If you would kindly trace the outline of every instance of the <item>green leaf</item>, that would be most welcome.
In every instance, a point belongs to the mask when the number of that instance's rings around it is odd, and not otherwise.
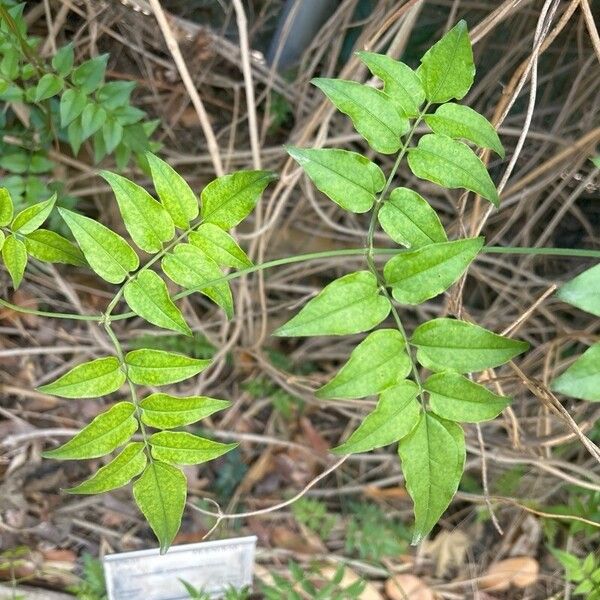
[[[206,186],[201,193],[202,207],[202,217],[204,222],[215,224],[225,230],[231,229],[237,225],[250,214],[267,185],[277,177],[273,173],[266,171],[239,171],[235,173],[219,177]]]
[[[429,413],[423,413],[415,429],[400,441],[398,450],[400,456],[407,489],[414,503],[415,523],[412,543],[417,544],[430,532],[449,505],[458,488],[463,471],[466,455],[465,451],[464,432],[460,426],[452,422],[441,419]]]
[[[85,93],[75,89],[69,89],[62,94],[60,102],[60,107],[61,127],[65,127],[72,123],[76,118],[80,116],[87,104],[87,97]]]
[[[168,164],[153,154],[145,153],[151,170],[153,183],[161,202],[170,215],[177,227],[181,229],[187,229],[190,222],[199,215],[199,204],[198,199],[185,180]]]
[[[559,288],[556,296],[563,301],[596,316],[600,316],[600,264],[585,271]]]
[[[3,231],[1,229],[0,231],[0,250],[1,250],[4,244],[5,240],[5,235]]]
[[[149,322],[160,327],[180,332],[186,335],[192,335],[191,331],[179,309],[175,305],[171,299],[164,281],[154,272],[150,270],[144,270],[125,284],[124,295],[126,302],[135,313]]]
[[[384,320],[391,310],[390,302],[380,293],[375,275],[367,271],[359,271],[342,277],[329,284],[314,298],[309,301],[296,316],[275,331],[273,335],[290,337],[324,335],[344,335],[368,331]]]
[[[169,429],[192,424],[216,412],[229,407],[231,403],[227,401],[204,396],[178,397],[160,393],[155,393],[143,399],[140,404],[142,411],[141,419],[144,424],[159,429]]]
[[[52,383],[44,385],[38,388],[41,392],[67,398],[94,398],[110,394],[118,390],[126,382],[126,377],[116,357],[103,357],[78,365]]]
[[[106,121],[107,115],[106,110],[99,105],[93,102],[89,102],[84,109],[81,116],[82,135],[85,140],[92,135],[102,127]]]
[[[56,95],[63,89],[64,83],[63,79],[52,73],[47,73],[41,77],[36,87],[35,94],[35,101],[40,102]]]
[[[422,365],[433,371],[453,370],[462,373],[478,371],[502,365],[528,349],[529,343],[511,339],[494,333],[474,324],[463,321],[447,318],[438,318],[422,324],[415,331],[411,339],[410,343],[418,348],[417,358]]]
[[[440,294],[458,280],[481,249],[485,240],[481,237],[432,244],[396,255],[387,262],[384,268],[384,275],[387,284],[392,287],[392,295],[396,301],[406,304],[419,304],[424,301]]]
[[[163,206],[157,201],[142,187],[117,174],[101,170],[100,175],[107,181],[113,190],[126,227],[134,242],[143,250],[149,253],[155,253],[161,250],[163,243],[172,239],[175,232],[173,221]]]
[[[239,247],[234,238],[222,229],[210,223],[202,223],[195,232],[191,232],[188,236],[188,239],[191,244],[197,247],[216,263],[221,266],[231,267],[238,269],[244,269],[252,266],[252,263],[244,251]]]
[[[13,217],[14,207],[12,199],[9,190],[6,188],[0,188],[0,226],[6,226],[12,221]]]
[[[159,541],[161,554],[165,554],[179,530],[187,496],[187,485],[185,476],[180,469],[159,461],[151,461],[140,478],[133,484],[133,493],[136,503],[144,516],[147,520]]]
[[[451,372],[445,372],[432,375],[424,382],[423,387],[429,394],[429,401],[432,411],[443,418],[452,421],[474,423],[494,419],[510,404],[511,398],[497,395],[480,385],[459,374]]]
[[[496,188],[489,175],[484,164],[467,145],[443,135],[433,134],[427,134],[420,138],[417,147],[409,150],[408,157],[409,167],[416,176],[450,189],[462,188],[475,192],[490,201],[495,206],[499,206],[499,198]]]
[[[110,283],[116,284],[120,283],[128,276],[129,272],[139,268],[139,257],[123,238],[95,220],[64,209],[58,208],[59,212],[74,236],[90,266],[99,276]]]
[[[388,56],[371,52],[361,51],[357,53],[360,59],[369,69],[371,73],[383,81],[384,85],[383,91],[391,98],[400,114],[409,117],[415,117],[419,114],[419,110],[425,99],[425,94],[422,83],[416,73],[407,65]]]
[[[12,279],[14,289],[18,288],[22,280],[27,263],[27,257],[26,248],[23,242],[12,235],[6,238],[2,247],[2,257],[5,265]]]
[[[388,199],[381,208],[378,215],[379,222],[386,233],[397,243],[410,248],[416,248],[436,243],[447,242],[447,237],[445,231],[435,211],[423,197],[410,189],[401,187],[393,190]]]
[[[78,117],[77,119],[71,122],[67,129],[67,135],[69,143],[71,146],[74,156],[77,156],[80,150],[83,140],[84,142],[83,131],[81,125],[81,121]]]
[[[121,487],[128,484],[131,480],[142,472],[147,464],[147,460],[144,450],[144,444],[141,442],[134,442],[129,444],[110,462],[106,465],[102,467],[91,477],[77,486],[63,490],[72,494],[98,494],[110,491]]]
[[[25,235],[34,231],[40,227],[50,214],[56,202],[56,193],[51,198],[43,202],[37,203],[24,209],[16,215],[10,227],[12,231]]]
[[[109,111],[113,111],[118,108],[127,106],[129,104],[132,91],[134,90],[136,86],[135,82],[125,81],[112,81],[100,87],[96,93],[97,100]]]
[[[600,402],[600,344],[595,344],[589,348],[563,373],[552,381],[551,390],[576,398],[596,402]]]
[[[313,84],[322,90],[339,110],[350,117],[357,132],[362,135],[375,151],[385,154],[393,154],[399,150],[401,143],[401,137],[410,129],[408,120],[399,114],[391,98],[384,93],[372,87],[360,84],[356,82],[324,78],[317,78],[312,80]]]
[[[411,362],[406,352],[406,343],[400,332],[395,329],[380,329],[369,334],[352,352],[348,361],[340,370],[334,378],[316,392],[318,398],[360,398],[376,394],[396,384],[407,376],[411,369]]]
[[[385,184],[385,176],[379,167],[358,153],[337,149],[302,149],[289,146],[287,151],[302,168],[319,190],[344,209],[357,213],[363,213],[370,210],[374,204],[376,193],[382,190]]]
[[[88,459],[101,457],[111,452],[120,446],[124,445],[138,429],[138,423],[134,415],[136,406],[129,402],[119,402],[98,416],[65,444],[53,450],[42,453],[43,457],[63,460],[68,459]]]
[[[74,70],[71,75],[71,80],[75,87],[87,94],[96,90],[103,82],[109,54],[104,54],[91,59],[83,63]]]
[[[211,299],[225,310],[226,314],[230,319],[233,314],[233,300],[229,284],[225,282],[213,283],[217,280],[222,278],[223,274],[216,263],[195,246],[190,244],[179,244],[174,248],[173,252],[166,254],[161,263],[162,268],[166,275],[174,282],[187,289],[196,289]]]
[[[490,122],[483,116],[469,107],[452,103],[448,103],[438,107],[435,113],[424,116],[424,120],[434,133],[442,134],[452,138],[460,138],[468,140],[481,147],[492,149],[501,157],[505,157],[505,151],[496,131]]]
[[[54,57],[52,59],[52,66],[62,78],[70,73],[73,67],[74,61],[74,52],[73,43],[69,43],[58,50]]]
[[[123,136],[123,126],[113,118],[109,117],[104,124],[102,128],[102,139],[105,147],[104,149],[108,155],[112,153],[122,140]]]
[[[25,243],[27,251],[30,255],[39,260],[51,263],[59,263],[80,266],[85,264],[85,260],[82,253],[73,243],[54,231],[42,229],[39,229],[25,236]]]
[[[183,465],[192,465],[204,463],[219,457],[238,446],[238,443],[223,444],[185,432],[175,432],[165,431],[151,435],[149,439],[152,455],[156,460]]]
[[[158,386],[176,383],[195,376],[211,364],[211,360],[195,359],[179,354],[153,349],[140,349],[129,352],[125,357],[129,377],[133,383],[140,385]]]
[[[331,451],[337,454],[345,454],[365,452],[394,443],[410,433],[419,420],[420,406],[416,399],[418,392],[418,387],[411,381],[407,380],[385,390],[381,395],[375,410],[367,416],[346,442]]]
[[[417,71],[425,89],[426,98],[431,102],[440,104],[452,99],[462,99],[469,90],[474,80],[475,70],[471,45],[466,22],[461,20],[424,54],[421,60],[421,65]]]

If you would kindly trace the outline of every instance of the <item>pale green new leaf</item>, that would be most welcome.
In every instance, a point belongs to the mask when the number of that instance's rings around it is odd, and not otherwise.
[[[179,244],[174,248],[173,252],[166,254],[161,263],[162,269],[171,280],[186,289],[194,289],[207,296],[224,309],[226,314],[230,319],[233,314],[233,299],[229,285],[227,281],[215,282],[223,278],[223,274],[215,261],[194,245],[190,244]]]
[[[3,227],[8,225],[12,221],[13,217],[14,207],[13,202],[8,189],[4,188],[0,188],[0,226]]]
[[[494,394],[486,388],[457,373],[448,371],[432,375],[424,382],[423,387],[429,394],[429,401],[432,411],[441,417],[452,421],[474,423],[494,419],[510,404],[511,398]]]
[[[461,427],[455,423],[441,419],[429,413],[422,413],[416,428],[407,436],[401,439],[398,448],[407,489],[414,503],[415,523],[412,544],[418,544],[430,532],[449,505],[457,490],[463,472],[466,454],[465,450],[464,433]]]
[[[384,267],[384,275],[387,284],[392,287],[392,295],[396,301],[406,304],[418,304],[443,292],[460,278],[484,244],[484,238],[469,238],[425,246],[399,254],[391,258]]]
[[[552,381],[551,388],[552,390],[572,397],[595,402],[600,402],[600,344],[595,344],[589,348],[563,373],[558,377]]]
[[[440,104],[452,99],[462,99],[469,90],[474,80],[475,70],[471,45],[466,22],[461,20],[424,54],[421,60],[421,65],[416,72],[423,84],[427,100],[431,102]]]
[[[117,174],[101,170],[100,175],[108,182],[114,193],[127,230],[138,247],[149,253],[155,253],[161,250],[163,243],[172,239],[175,233],[174,224],[167,210],[142,187]]]
[[[106,411],[99,415],[70,440],[60,447],[42,454],[45,458],[62,459],[89,459],[103,456],[111,452],[120,446],[124,445],[138,429],[138,422],[134,415],[136,406],[129,402],[119,402]]]
[[[183,316],[170,297],[165,282],[152,270],[143,270],[124,285],[124,296],[127,303],[136,314],[151,323],[160,327],[180,332],[185,335],[193,335]]]
[[[401,187],[393,190],[388,199],[381,208],[378,214],[379,222],[386,233],[397,243],[410,248],[416,248],[436,243],[447,241],[447,237],[444,229],[436,212],[423,197],[410,189]]]
[[[501,365],[527,350],[530,345],[526,342],[515,340],[496,334],[477,325],[463,321],[449,318],[439,318],[424,323],[415,329],[410,343],[418,348],[417,358],[422,365],[431,370],[436,371],[453,370],[460,373],[465,373],[483,370]]]
[[[484,116],[467,106],[451,103],[440,105],[434,114],[425,115],[424,120],[434,133],[443,134],[452,138],[461,138],[472,142],[478,146],[491,149],[503,158],[506,154],[496,131],[492,125]]]
[[[39,260],[51,263],[59,263],[80,266],[86,264],[82,252],[71,242],[59,234],[53,231],[44,229],[39,229],[25,236],[25,243],[27,251],[30,255]]]
[[[95,398],[115,392],[125,383],[126,377],[116,357],[103,357],[78,365],[51,383],[38,387],[39,391],[49,394],[66,398]]]
[[[484,164],[468,146],[445,135],[433,134],[427,134],[420,138],[417,147],[409,150],[408,157],[409,167],[416,176],[450,189],[462,188],[475,192],[498,207],[499,199],[496,188],[490,177]]]
[[[385,154],[391,154],[397,152],[401,144],[401,138],[409,129],[408,119],[399,114],[391,98],[384,93],[374,88],[356,82],[325,78],[317,78],[312,80],[313,84],[323,91],[334,105],[342,112],[350,117],[357,132],[362,135],[375,151]]]
[[[12,231],[17,232],[24,235],[32,232],[39,228],[47,218],[51,212],[56,201],[56,193],[51,198],[43,202],[37,203],[24,209],[16,215],[10,227]]]
[[[110,283],[116,284],[120,283],[128,276],[129,272],[135,270],[139,265],[139,259],[136,253],[123,238],[105,226],[92,219],[59,207],[59,212],[74,236],[91,268],[101,277]]]
[[[3,231],[1,229],[0,232],[0,252],[4,244],[5,239],[5,235]]]
[[[76,494],[98,494],[117,489],[128,484],[131,480],[143,471],[147,462],[146,454],[144,452],[144,444],[141,442],[134,442],[129,444],[110,462],[101,468],[91,477],[77,486],[63,490],[67,493]]]
[[[357,213],[363,213],[369,211],[373,206],[377,192],[381,191],[385,184],[385,177],[380,168],[368,159],[357,153],[339,149],[303,149],[289,146],[287,151],[302,168],[319,190],[344,209]]]
[[[412,381],[406,380],[384,391],[381,395],[375,410],[367,416],[361,424],[352,434],[346,442],[331,451],[337,454],[345,454],[365,452],[394,443],[410,433],[419,420],[420,406],[416,399],[418,392],[418,387]]]
[[[154,186],[162,204],[168,212],[176,226],[181,229],[187,229],[190,222],[199,215],[199,204],[198,199],[185,180],[168,164],[153,154],[147,153],[146,158],[150,167]]]
[[[159,429],[169,429],[192,424],[214,413],[229,407],[231,403],[227,401],[204,396],[178,397],[160,393],[155,393],[143,399],[140,404],[142,411],[141,419],[144,424]]]
[[[360,59],[369,69],[373,74],[383,81],[384,85],[383,91],[390,97],[401,114],[410,117],[415,117],[419,114],[419,110],[425,99],[425,94],[422,83],[416,73],[407,65],[388,56],[371,52],[361,51],[357,53]]]
[[[205,359],[196,359],[180,354],[151,349],[139,349],[126,353],[125,360],[128,374],[132,382],[139,385],[157,386],[170,384],[182,381],[198,374],[211,364],[211,360]]]
[[[238,446],[238,443],[223,444],[185,432],[179,432],[163,431],[152,435],[149,439],[152,455],[155,459],[170,463],[185,465],[201,464],[219,457]]]
[[[290,337],[324,335],[345,335],[368,331],[383,321],[388,315],[391,309],[389,300],[381,295],[375,276],[367,271],[360,271],[343,276],[327,285],[317,296],[309,301],[296,316],[275,331],[273,335]]]
[[[201,193],[203,222],[211,223],[225,230],[236,226],[252,212],[260,196],[268,184],[276,178],[275,174],[267,171],[239,171],[232,174],[219,177],[207,185]]]
[[[376,394],[396,384],[407,376],[411,369],[411,362],[406,352],[406,343],[400,332],[395,329],[380,329],[369,334],[352,352],[348,361],[330,381],[316,392],[318,398],[360,398]]]
[[[557,293],[558,298],[567,303],[596,316],[600,316],[600,264],[583,272],[567,283],[560,287]]]
[[[27,264],[27,254],[25,244],[13,235],[9,235],[2,246],[2,258],[12,280],[14,289],[18,288],[22,280]]]
[[[161,554],[165,554],[179,530],[187,496],[187,484],[185,476],[180,469],[168,464],[151,460],[142,475],[133,485],[133,494],[137,505],[154,532],[159,542]]]
[[[252,263],[246,254],[239,246],[233,237],[225,231],[217,226],[210,223],[203,223],[198,227],[196,231],[190,233],[188,239],[191,244],[197,247],[216,263],[221,266],[232,267],[238,269],[244,269],[252,266]]]

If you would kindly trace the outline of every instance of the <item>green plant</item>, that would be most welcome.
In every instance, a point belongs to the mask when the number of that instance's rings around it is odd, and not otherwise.
[[[224,591],[222,598],[225,600],[247,600],[250,596],[250,589],[248,588],[237,589],[230,587]],[[185,587],[185,589],[188,594],[190,599],[195,600],[210,600],[211,595],[201,590],[196,588],[187,581],[180,579],[181,584]]]
[[[80,600],[106,600],[106,586],[102,562],[86,552],[83,556],[83,563],[81,576],[81,580],[75,585],[70,587],[68,591],[73,594]]]
[[[27,564],[27,559],[30,555],[30,550],[25,546],[18,546],[20,547],[10,548],[0,553],[0,571],[7,571],[10,579],[12,590],[11,600],[23,600],[24,596],[17,593],[18,584],[28,578],[18,577],[18,570]]]
[[[568,581],[578,584],[573,592],[577,595],[584,596],[588,600],[600,600],[600,560],[592,553],[588,554],[584,559],[582,559],[573,554],[557,549],[551,549],[552,554],[558,560],[565,570],[565,576]]]
[[[326,504],[314,499],[303,497],[296,501],[292,506],[292,512],[294,517],[298,522],[309,529],[323,540],[327,540],[336,524],[337,518],[328,512]]]

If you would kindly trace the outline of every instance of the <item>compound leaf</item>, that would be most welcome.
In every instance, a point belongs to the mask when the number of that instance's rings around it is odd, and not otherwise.
[[[361,424],[345,443],[333,449],[332,453],[343,454],[365,452],[394,443],[410,433],[418,421],[420,413],[420,406],[416,399],[418,392],[418,388],[415,383],[407,380],[385,390],[381,395],[375,410],[367,416]]]
[[[74,236],[91,268],[101,277],[110,283],[117,284],[122,282],[127,276],[129,272],[135,270],[139,265],[139,259],[136,253],[123,238],[105,226],[92,219],[59,207],[59,212]]]
[[[125,383],[126,377],[116,357],[104,357],[78,365],[51,383],[38,387],[39,391],[66,398],[95,398],[115,392]]]
[[[111,452],[128,441],[138,427],[138,422],[134,415],[136,406],[129,402],[119,402],[106,411],[99,415],[70,440],[60,447],[42,454],[45,458],[62,459],[89,459],[103,456]]]
[[[447,237],[444,229],[437,214],[425,199],[417,193],[407,188],[400,187],[393,190],[388,199],[381,208],[378,215],[379,222],[386,233],[397,243],[410,248],[416,248],[447,241]]]
[[[166,552],[179,530],[187,496],[187,484],[185,476],[180,469],[168,464],[157,461],[151,461],[146,468],[142,475],[133,485],[133,494],[137,505],[151,527],[159,541],[161,555]]]
[[[14,207],[12,199],[10,193],[7,188],[0,188],[0,227],[3,227],[9,225],[13,218]]]
[[[273,335],[290,337],[324,335],[344,335],[368,331],[384,320],[388,315],[391,309],[389,300],[381,295],[374,275],[367,271],[360,271],[343,276],[327,285],[317,296],[309,301],[296,316],[275,331]]]
[[[412,543],[417,544],[430,532],[450,503],[457,490],[463,472],[466,454],[465,450],[464,433],[461,427],[455,423],[441,419],[429,413],[423,413],[413,431],[407,436],[401,439],[398,448],[407,489],[414,503],[415,523]]]
[[[595,344],[589,348],[563,373],[552,381],[551,390],[576,398],[596,402],[600,402],[600,344]]]
[[[424,115],[424,120],[434,133],[442,134],[454,138],[460,138],[468,140],[481,147],[493,150],[501,157],[505,157],[505,151],[494,127],[484,116],[467,106],[451,103],[440,105],[434,114]]]
[[[287,147],[287,151],[302,168],[319,190],[344,209],[357,213],[364,213],[371,209],[375,200],[376,193],[382,190],[385,184],[385,176],[379,167],[363,156],[357,153],[339,149],[302,149],[294,147]]]
[[[139,349],[127,353],[125,360],[129,377],[133,383],[140,385],[159,386],[179,382],[194,376],[204,370],[212,362],[207,359],[196,359],[180,354],[151,349]]]
[[[375,151],[385,154],[395,153],[401,146],[401,138],[409,129],[409,123],[407,119],[399,114],[391,98],[384,93],[374,88],[356,82],[325,78],[317,78],[312,80],[313,84],[323,91],[334,105],[342,112],[350,117],[357,132],[362,135]]]
[[[168,164],[153,154],[147,153],[146,158],[150,167],[154,187],[162,204],[168,212],[176,226],[181,229],[187,229],[190,222],[199,215],[199,204],[198,199],[185,180]]]
[[[77,486],[63,490],[72,494],[97,494],[107,492],[121,487],[128,484],[131,480],[143,471],[147,463],[146,455],[144,452],[144,444],[141,442],[134,442],[129,444],[110,462],[101,468],[91,477]]]
[[[144,424],[159,429],[169,429],[192,424],[216,412],[223,410],[232,404],[228,401],[216,399],[204,396],[178,397],[160,393],[154,393],[143,399],[140,404],[142,411],[141,419]]]
[[[600,316],[600,264],[583,272],[570,281],[561,286],[557,294],[558,298],[567,303],[596,316]]]
[[[474,423],[494,419],[510,404],[512,398],[496,395],[483,386],[476,383],[463,376],[453,372],[443,372],[432,375],[424,382],[423,387],[429,394],[429,401],[432,411],[442,418],[453,421]]]
[[[511,339],[494,333],[474,324],[449,318],[439,318],[424,323],[416,328],[411,339],[410,343],[418,348],[417,358],[422,365],[431,370],[436,371],[453,370],[460,373],[473,372],[502,365],[528,349],[529,343]]]
[[[31,233],[40,227],[50,214],[56,202],[56,193],[52,197],[45,201],[31,205],[17,214],[12,222],[10,227],[12,231],[25,235]]]
[[[392,294],[396,301],[406,304],[418,304],[441,293],[457,281],[466,270],[483,245],[484,239],[480,237],[432,244],[399,254],[390,259],[384,267],[384,274],[387,284],[392,287]]]
[[[240,269],[251,267],[252,263],[246,254],[239,246],[233,237],[225,231],[212,223],[203,223],[198,227],[196,231],[190,233],[188,237],[190,243],[198,248],[218,265]]]
[[[152,454],[155,459],[165,462],[186,465],[200,464],[217,458],[237,447],[238,443],[223,444],[185,432],[179,432],[163,431],[152,435],[149,439]]]
[[[165,283],[154,271],[144,270],[139,273],[124,286],[124,296],[127,303],[136,314],[151,323],[160,327],[180,332],[185,335],[193,335],[183,316],[170,297]]]
[[[499,197],[495,186],[490,177],[484,164],[468,146],[445,135],[433,134],[426,134],[420,138],[417,147],[410,149],[408,155],[408,164],[413,173],[418,177],[450,189],[463,188],[474,192],[485,198],[497,207],[499,203]]]
[[[406,343],[404,338],[397,329],[380,329],[369,334],[352,352],[348,361],[330,381],[316,392],[318,398],[360,398],[380,393],[387,388],[396,384],[407,376],[411,369],[411,362],[406,352]]]
[[[163,242],[169,241],[174,235],[175,231],[173,222],[169,214],[163,206],[157,201],[142,187],[117,174],[101,170],[100,175],[108,182],[114,193],[127,230],[136,244],[143,250],[150,253],[155,253],[161,250]]]
[[[9,235],[2,246],[2,257],[5,265],[12,279],[14,289],[18,288],[22,280],[27,264],[27,254],[25,244],[13,235]]]
[[[81,251],[71,242],[59,234],[53,231],[44,229],[39,229],[25,236],[25,243],[27,251],[30,255],[39,260],[51,263],[59,263],[80,266],[85,264],[85,260]]]
[[[202,217],[204,222],[211,223],[225,230],[231,229],[237,225],[250,214],[267,185],[277,177],[273,173],[266,171],[239,171],[235,173],[219,177],[207,185],[201,193],[202,207]]]
[[[416,72],[423,84],[427,100],[434,103],[444,103],[451,99],[462,99],[469,90],[474,80],[475,70],[471,45],[466,22],[461,20],[424,54],[421,60],[421,65]]]
[[[166,275],[175,283],[187,289],[195,289],[208,297],[224,309],[229,319],[233,314],[233,299],[228,282],[224,281],[216,281],[223,278],[223,274],[215,261],[193,244],[179,244],[162,259],[161,266]]]
[[[360,59],[369,69],[371,73],[383,81],[384,85],[383,91],[391,98],[400,114],[410,117],[415,117],[419,114],[419,110],[425,99],[425,94],[422,83],[416,73],[407,65],[388,56],[365,51],[361,51],[357,53]]]

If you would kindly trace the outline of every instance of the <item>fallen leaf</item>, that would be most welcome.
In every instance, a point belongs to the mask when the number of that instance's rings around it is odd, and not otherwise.
[[[539,571],[539,565],[535,558],[524,556],[505,559],[491,565],[486,572],[479,580],[479,587],[484,590],[491,591],[503,591],[508,589],[512,585],[519,588],[524,588],[537,582]]]
[[[463,532],[457,529],[452,531],[443,531],[437,535],[435,539],[431,541],[427,540],[423,542],[423,549],[424,553],[434,559],[436,565],[435,574],[437,578],[442,578],[450,568],[461,566],[464,562],[465,555],[470,545],[469,537]]]
[[[379,488],[376,486],[366,486],[364,492],[366,496],[372,499],[384,501],[396,500],[405,500],[408,496],[406,489],[403,487]]]
[[[390,600],[434,600],[434,593],[423,581],[414,575],[406,574],[398,574],[388,579],[385,584],[385,592]]]

